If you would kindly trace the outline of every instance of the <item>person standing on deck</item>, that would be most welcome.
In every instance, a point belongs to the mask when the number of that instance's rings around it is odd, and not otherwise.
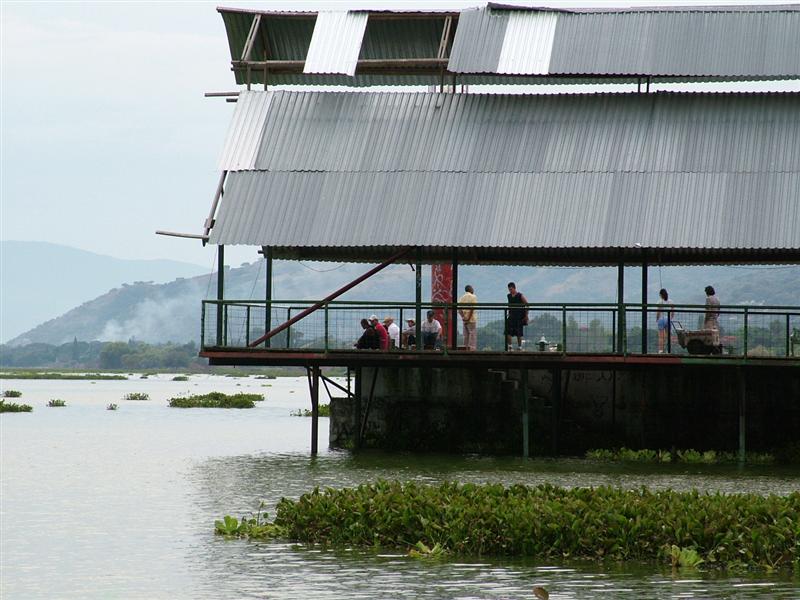
[[[377,315],[372,314],[369,319],[370,324],[374,327],[378,335],[379,341],[379,348],[384,351],[388,351],[389,347],[389,337],[387,332],[383,325],[379,321]]]
[[[527,305],[528,301],[522,293],[517,291],[514,281],[508,284],[508,313],[506,321],[506,343],[508,352],[513,349],[512,342],[512,337],[517,337],[517,349],[522,351],[522,340],[524,336],[524,326],[528,324],[528,310]]]
[[[656,314],[656,318],[658,331],[658,354],[664,353],[665,343],[667,338],[670,334],[670,323],[674,316],[674,309],[668,305],[672,304],[666,289],[662,288],[659,292],[660,299],[659,302],[659,307]]]
[[[477,312],[474,307],[462,306],[460,305],[473,305],[477,303],[477,298],[471,285],[466,285],[464,294],[458,299],[459,313],[463,322],[463,331],[464,345],[468,351],[475,351],[477,347]]]
[[[712,286],[708,285],[705,289],[706,296],[705,307],[706,305],[703,329],[708,329],[719,330],[719,320],[720,302],[716,295],[715,290]]]

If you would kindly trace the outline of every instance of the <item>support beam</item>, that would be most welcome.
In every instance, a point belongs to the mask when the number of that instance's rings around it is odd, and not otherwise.
[[[452,307],[450,323],[451,323],[450,331],[451,335],[451,349],[456,350],[458,346],[458,313],[456,304],[459,296],[458,271],[458,259],[457,252],[454,251],[451,270],[452,276],[452,289],[451,294],[453,307]]]
[[[530,458],[530,422],[529,401],[528,370],[524,368],[521,371],[520,389],[522,396],[522,424],[523,446],[523,458]]]
[[[624,293],[624,261],[621,259],[618,265],[617,284],[617,333],[616,338],[617,346],[614,351],[619,354],[623,353],[626,345],[624,337],[626,328],[625,324]]]
[[[250,343],[250,347],[257,346],[314,312],[375,274],[404,256],[409,253],[410,248],[406,248],[392,256],[379,265],[349,283],[308,308],[302,311],[279,326],[271,330],[253,342]]]
[[[641,341],[642,345],[641,354],[648,354],[648,312],[646,306],[648,302],[648,263],[646,257],[642,260],[642,271],[641,275],[642,279],[641,300],[642,308],[642,326]]]
[[[743,368],[737,367],[738,375],[739,390],[738,407],[738,461],[741,466],[746,462],[746,401],[747,395],[746,376]]]
[[[224,183],[227,175],[227,171],[222,171],[215,193],[209,213],[209,215],[204,225],[204,235],[206,239],[203,243],[206,241],[211,229],[215,223],[215,216],[218,205],[221,198],[224,194]]]
[[[224,299],[224,245],[219,245],[217,255],[217,300],[218,300],[216,312],[216,345],[219,347],[223,345],[223,306],[222,302]]]
[[[273,255],[272,248],[267,246],[262,246],[262,253],[266,261],[265,284],[265,330],[269,332],[272,328],[272,317],[271,312],[272,308],[273,286]],[[265,341],[265,347],[269,348],[271,345],[271,338]]]
[[[557,455],[559,451],[560,417],[562,394],[562,372],[560,368],[557,368],[552,371],[552,437],[551,442],[552,446],[551,450],[553,455]]]
[[[315,457],[318,453],[318,432],[319,410],[320,369],[318,366],[310,367],[310,382],[311,394],[312,416],[311,441],[311,455]]]
[[[421,332],[422,320],[422,265],[420,252],[417,250],[415,273],[415,329],[416,349],[418,350],[422,349],[422,336]]]

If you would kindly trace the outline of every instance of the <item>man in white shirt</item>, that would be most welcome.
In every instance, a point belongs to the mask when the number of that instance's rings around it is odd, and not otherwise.
[[[477,303],[477,298],[471,285],[466,285],[464,294],[458,299],[459,313],[463,322],[463,331],[464,345],[467,350],[475,351],[477,346],[477,339],[476,334],[478,317],[475,308],[469,306]]]
[[[389,316],[386,316],[383,321],[383,324],[387,331],[389,338],[390,348],[400,348],[400,329],[398,325],[394,323],[393,317]]]
[[[434,318],[434,311],[430,309],[427,313],[427,319],[421,324],[421,329],[423,340],[423,349],[434,349],[442,330],[442,326],[440,322]]]

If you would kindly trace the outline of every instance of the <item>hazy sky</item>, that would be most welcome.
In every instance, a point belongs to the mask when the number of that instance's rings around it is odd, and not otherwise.
[[[0,239],[50,241],[123,258],[170,258],[207,265],[213,262],[214,249],[201,247],[200,242],[155,236],[155,229],[200,233],[218,178],[216,164],[233,106],[221,99],[204,99],[203,92],[235,90],[225,32],[215,3],[122,2],[20,3],[0,1],[2,51],[0,76],[1,106]],[[476,6],[481,2],[236,2],[232,0],[222,5],[264,8],[318,9],[353,7]],[[602,6],[692,4],[657,0],[637,2],[540,2],[548,6]],[[255,247],[229,251],[230,264],[256,259]],[[800,89],[795,81],[781,86]]]

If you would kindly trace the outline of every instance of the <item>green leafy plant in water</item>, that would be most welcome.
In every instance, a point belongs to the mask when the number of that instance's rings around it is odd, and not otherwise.
[[[0,413],[13,412],[32,412],[33,408],[30,405],[7,402],[4,400],[0,400]]]
[[[189,380],[190,379],[186,376],[182,375],[180,375],[172,377],[172,381],[180,382],[184,382]]]
[[[22,392],[17,390],[4,390],[2,393],[2,397],[5,398],[18,398],[22,396]]]
[[[118,409],[118,405],[114,403],[110,403],[106,408],[111,411],[115,411]]]
[[[228,515],[224,516],[222,520],[215,520],[215,533],[228,537],[234,537],[258,539],[268,539],[272,538],[285,537],[285,532],[283,528],[273,523],[269,522],[267,513],[262,511],[264,504],[262,503],[259,507],[258,511],[249,518],[242,517],[241,520],[235,518]]]
[[[66,402],[64,400],[58,399],[52,399],[48,402],[47,406],[50,407],[64,407],[66,406]]]
[[[414,547],[409,550],[408,556],[414,558],[437,558],[445,556],[447,553],[440,543],[436,543],[431,547],[430,547],[420,540]]]
[[[298,409],[298,410],[290,412],[290,416],[305,417],[312,417],[313,415],[312,411],[308,409]],[[318,408],[318,416],[323,417],[330,417],[330,404],[320,404]]]
[[[665,548],[667,554],[671,562],[672,569],[675,569],[683,567],[688,568],[696,568],[705,562],[694,548],[682,548],[674,544]]]
[[[263,396],[256,394],[250,394],[242,393],[230,395],[219,392],[212,392],[207,394],[193,395],[186,397],[177,397],[173,398],[168,401],[170,407],[185,408],[237,408],[241,409],[254,407],[256,401],[263,401]]]
[[[133,392],[126,394],[123,398],[123,400],[130,401],[146,401],[150,400],[149,394],[141,392]]]

